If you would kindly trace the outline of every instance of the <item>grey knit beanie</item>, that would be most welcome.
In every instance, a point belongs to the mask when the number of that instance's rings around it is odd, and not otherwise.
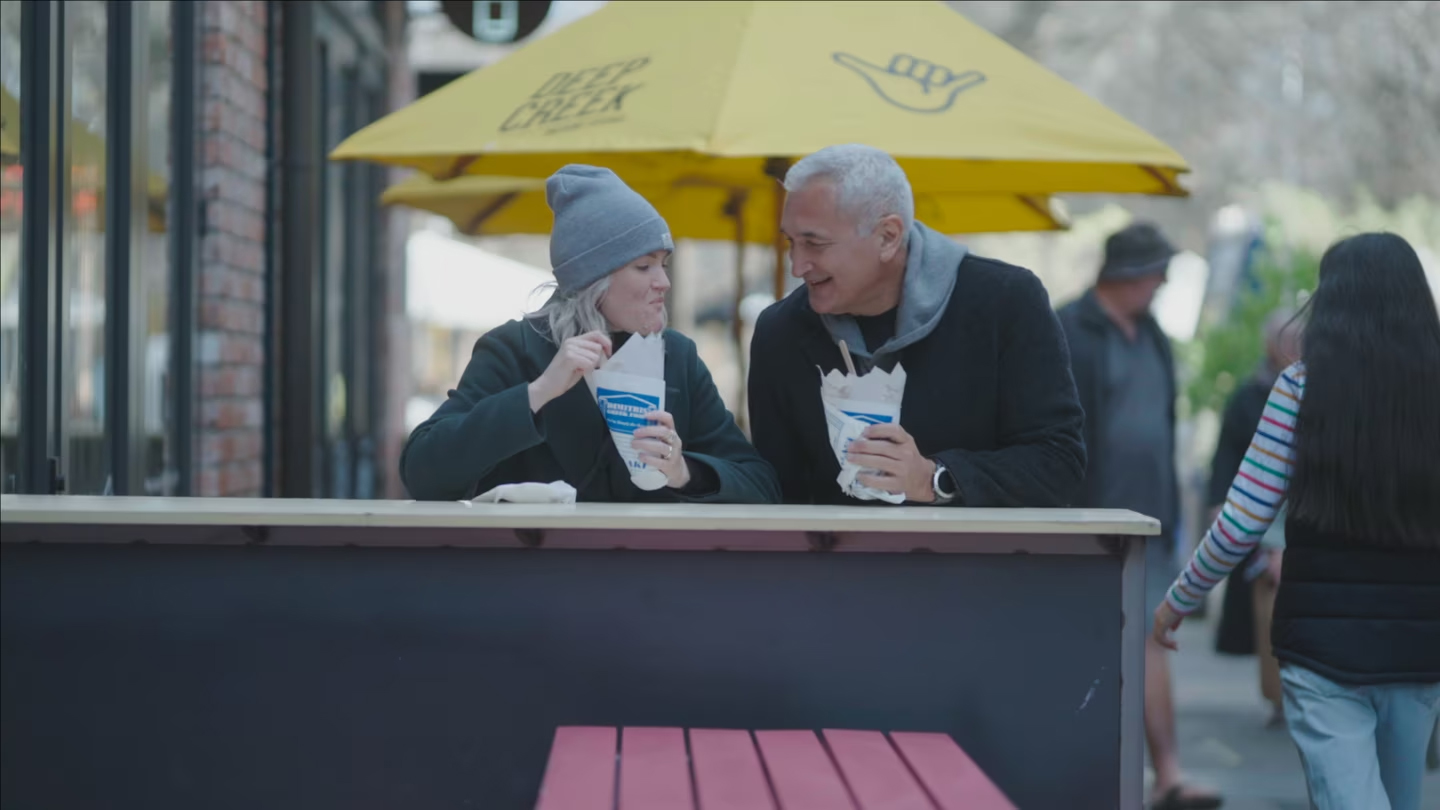
[[[546,186],[547,202],[554,213],[554,224],[549,247],[553,271],[561,293],[582,289],[639,257],[658,250],[674,250],[668,225],[651,204],[629,187],[610,169],[573,163],[562,168],[549,178]]]

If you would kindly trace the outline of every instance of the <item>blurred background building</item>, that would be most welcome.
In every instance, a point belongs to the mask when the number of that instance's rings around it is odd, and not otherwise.
[[[399,364],[390,338],[403,320],[403,236],[391,228],[396,218],[371,202],[388,181],[382,169],[328,163],[325,153],[342,138],[414,96],[413,80],[405,67],[404,4],[371,2],[119,1],[0,3],[0,83],[3,87],[3,206],[0,210],[0,311],[4,350],[0,358],[0,479],[8,492],[376,497],[390,485],[400,418],[385,391]]]
[[[325,158],[330,148],[359,127],[604,6],[603,0],[533,0],[342,2],[24,0],[0,3],[0,480],[6,491],[134,494],[405,497],[395,469],[405,435],[446,397],[480,334],[540,303],[534,289],[550,276],[544,236],[466,237],[444,218],[378,202],[403,172]],[[1302,297],[1313,284],[1316,256],[1329,241],[1360,229],[1394,229],[1415,244],[1434,279],[1440,253],[1440,50],[1440,3],[949,2],[951,6],[1180,151],[1193,165],[1189,199],[1071,197],[1069,232],[962,236],[972,249],[1034,269],[1060,305],[1092,283],[1104,237],[1137,215],[1158,221],[1183,249],[1156,308],[1182,359],[1185,389],[1180,466],[1195,493],[1214,443],[1216,413],[1235,382],[1260,357],[1259,310]],[[743,410],[731,311],[744,298],[744,333],[771,296],[769,248],[749,246],[738,291],[731,244],[681,242],[673,263],[672,324],[694,336],[731,410]]]

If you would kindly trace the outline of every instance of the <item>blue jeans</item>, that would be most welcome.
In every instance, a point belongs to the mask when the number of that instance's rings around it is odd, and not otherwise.
[[[1286,720],[1301,757],[1312,807],[1318,810],[1419,810],[1426,749],[1440,712],[1440,684],[1390,684],[1355,686],[1337,683],[1303,667],[1286,663],[1281,670]]]

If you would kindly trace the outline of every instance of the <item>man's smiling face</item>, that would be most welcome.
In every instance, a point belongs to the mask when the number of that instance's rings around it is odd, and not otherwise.
[[[793,275],[804,281],[808,289],[811,308],[817,313],[877,315],[890,307],[886,305],[876,311],[891,285],[882,262],[882,240],[879,227],[862,236],[856,217],[840,209],[835,185],[827,180],[817,179],[786,196],[780,227],[789,244]]]

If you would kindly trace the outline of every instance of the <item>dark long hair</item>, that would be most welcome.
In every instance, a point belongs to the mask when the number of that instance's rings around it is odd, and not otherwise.
[[[1322,258],[1317,288],[1301,315],[1308,315],[1301,351],[1307,374],[1296,434],[1296,453],[1289,508],[1292,516],[1324,533],[1342,534],[1367,546],[1396,549],[1440,549],[1440,317],[1417,254],[1404,239],[1389,233],[1368,233],[1342,240],[1329,248]]]

